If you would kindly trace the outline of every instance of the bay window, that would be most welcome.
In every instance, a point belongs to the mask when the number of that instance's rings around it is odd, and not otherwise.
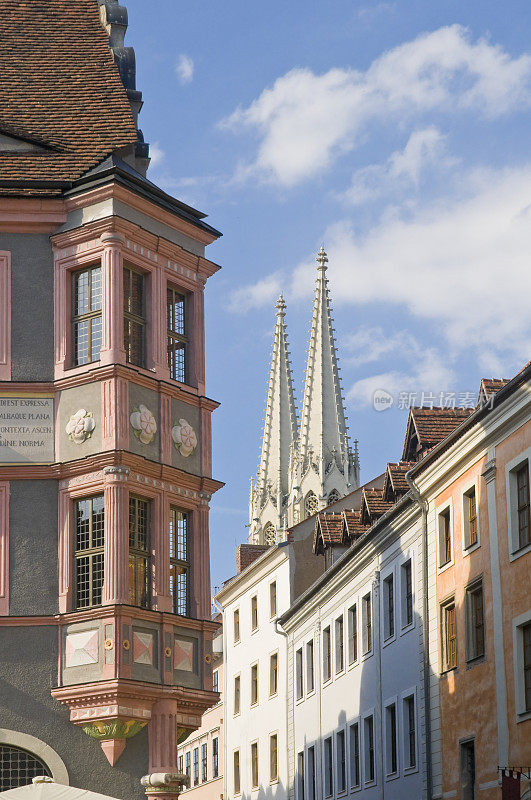
[[[92,497],[79,500],[74,503],[75,578],[75,608],[80,609],[87,608],[101,605],[104,573],[104,498],[102,494]]]
[[[170,590],[172,598],[172,607],[173,613],[183,616],[189,616],[189,515],[177,508],[170,507]]]
[[[124,324],[124,345],[127,362],[140,367],[145,367],[146,333],[145,288],[145,276],[129,267],[123,267],[123,302]]]
[[[167,291],[167,355],[171,378],[184,383],[187,377],[187,344],[185,310],[185,297],[176,288],[168,286]]]
[[[149,608],[149,589],[148,580],[150,557],[149,549],[150,545],[150,501],[130,495],[129,502],[129,599],[131,605]]]
[[[72,273],[71,280],[72,315],[72,366],[79,366],[99,360],[102,341],[102,286],[101,267],[97,266]]]

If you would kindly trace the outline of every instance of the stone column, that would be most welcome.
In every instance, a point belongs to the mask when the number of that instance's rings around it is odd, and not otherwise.
[[[102,344],[100,354],[100,364],[125,363],[125,354],[123,332],[123,263],[122,248],[125,242],[122,236],[116,233],[108,232],[102,235],[100,240],[103,245],[101,262],[102,270]]]
[[[106,483],[104,488],[105,504],[104,580],[102,601],[103,605],[129,603],[128,550],[128,490],[125,482],[130,469],[123,467],[106,467],[104,471],[106,478]]]

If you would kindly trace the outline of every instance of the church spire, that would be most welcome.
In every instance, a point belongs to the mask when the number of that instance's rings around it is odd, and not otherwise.
[[[286,304],[281,294],[276,304],[276,322],[271,362],[259,471],[255,482],[251,489],[250,512],[250,530],[249,541],[256,543],[274,543],[278,538],[278,532],[283,529],[289,488],[289,471],[290,453],[297,440],[297,417],[293,389],[285,319]]]
[[[338,485],[333,487],[341,496],[356,487],[357,479],[353,455],[349,445],[342,389],[340,382],[336,348],[326,272],[328,260],[325,250],[322,246],[317,256],[317,276],[304,391],[299,444],[300,468],[304,474],[310,463],[319,474],[320,492],[320,504],[324,502],[331,486],[327,476],[332,477],[331,471],[334,462],[337,468]]]

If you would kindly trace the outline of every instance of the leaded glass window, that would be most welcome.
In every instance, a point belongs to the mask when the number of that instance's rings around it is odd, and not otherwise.
[[[0,792],[6,791],[31,784],[33,778],[38,776],[45,775],[52,777],[49,769],[45,763],[32,754],[19,748],[8,745],[0,745]]]
[[[82,609],[101,605],[104,574],[104,495],[93,496],[74,502],[74,525],[76,608]]]
[[[185,313],[185,296],[172,287],[168,287],[167,292],[167,347],[168,363],[171,377],[175,380],[182,382],[186,382],[187,356],[187,343]]]
[[[177,508],[170,507],[170,588],[173,604],[173,612],[183,616],[188,616],[190,612],[189,605],[189,515]]]
[[[102,340],[102,293],[101,266],[73,272],[71,282],[72,312],[72,359],[74,367],[99,360]]]
[[[149,556],[150,540],[150,506],[149,501],[130,495],[129,502],[129,596],[131,605],[149,608],[149,582],[148,577],[150,560]]]
[[[144,275],[126,266],[123,271],[124,332],[124,344],[127,362],[141,367],[145,366],[145,335],[146,331],[145,308],[145,280]]]

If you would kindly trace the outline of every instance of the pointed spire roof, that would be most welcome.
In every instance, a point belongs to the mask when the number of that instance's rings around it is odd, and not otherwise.
[[[275,491],[280,491],[284,496],[289,490],[289,482],[288,475],[289,469],[290,451],[297,438],[297,416],[293,388],[285,319],[286,302],[281,294],[276,304],[276,322],[271,362],[267,401],[258,480],[259,491],[264,491],[270,483]]]
[[[334,449],[341,460],[350,455],[344,405],[340,382],[331,308],[326,274],[328,258],[323,246],[316,258],[318,267],[304,391],[299,445],[300,455],[304,462],[312,450],[314,455],[323,458],[328,463],[331,459]]]

